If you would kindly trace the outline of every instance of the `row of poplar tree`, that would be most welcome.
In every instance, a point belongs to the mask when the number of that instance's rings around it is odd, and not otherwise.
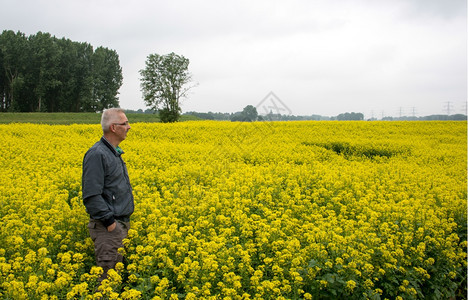
[[[117,94],[123,79],[117,51],[102,47],[94,48],[89,43],[72,41],[64,38],[60,39],[42,32],[27,37],[24,33],[5,30],[0,36],[0,112],[98,112],[106,108],[119,106]]]

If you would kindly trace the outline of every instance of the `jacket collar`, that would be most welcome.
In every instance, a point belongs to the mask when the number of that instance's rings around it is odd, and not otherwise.
[[[103,136],[101,139],[101,142],[109,148],[116,157],[117,155],[117,157],[124,153],[123,151],[120,153],[116,150],[110,142]]]

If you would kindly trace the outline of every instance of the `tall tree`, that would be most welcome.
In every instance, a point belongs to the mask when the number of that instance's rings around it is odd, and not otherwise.
[[[115,107],[119,105],[118,98],[118,91],[123,82],[122,69],[119,62],[119,57],[116,51],[104,47],[100,47],[95,50],[93,57],[93,98],[94,106],[90,109],[96,111],[101,111],[110,107]]]
[[[54,99],[56,95],[55,91],[62,83],[60,79],[60,70],[58,67],[60,54],[60,50],[56,42],[56,39],[51,37],[49,33],[38,32],[35,36],[30,36],[29,41],[31,46],[31,50],[34,58],[31,62],[31,70],[30,75],[34,76],[34,86],[35,102],[32,110],[53,112],[57,109]]]
[[[93,47],[87,43],[74,43],[75,55],[73,74],[73,79],[74,87],[71,99],[72,101],[71,105],[68,109],[68,111],[76,112],[83,111],[94,111],[85,109],[89,106],[89,104],[94,102],[92,98],[92,84],[93,82],[92,65]]]
[[[141,87],[146,105],[152,109],[159,112],[161,121],[166,122],[175,122],[179,120],[181,112],[180,99],[187,96],[187,92],[194,86],[186,86],[192,79],[191,75],[188,71],[189,59],[174,53],[164,55],[152,54],[147,57],[145,69],[140,70],[141,80]]]
[[[7,85],[6,87],[7,80],[6,75],[4,71],[3,64],[4,66],[4,55],[2,50],[0,46],[0,112],[8,111],[7,110],[7,105],[6,101],[7,93]]]
[[[91,45],[87,43],[82,43],[74,42],[68,39],[57,40],[62,50],[62,54],[60,60],[60,66],[62,81],[60,92],[58,97],[59,101],[58,103],[60,111],[74,112],[85,111],[93,111],[87,108],[92,107],[92,61],[93,49]]]
[[[24,72],[26,65],[25,59],[27,58],[28,52],[28,46],[27,39],[24,34],[20,32],[16,33],[10,30],[5,30],[0,36],[0,50],[2,59],[1,72],[3,72],[3,89],[2,110],[5,111],[20,110],[19,94],[24,84]]]

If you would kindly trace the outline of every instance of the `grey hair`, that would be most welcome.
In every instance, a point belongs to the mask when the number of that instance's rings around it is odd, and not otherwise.
[[[101,123],[102,129],[104,133],[109,132],[112,123],[117,121],[116,118],[120,113],[125,113],[124,109],[118,108],[110,108],[104,110],[101,117]]]

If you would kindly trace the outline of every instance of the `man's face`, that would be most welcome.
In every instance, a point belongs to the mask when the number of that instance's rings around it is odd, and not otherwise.
[[[115,121],[112,126],[113,126],[115,134],[119,137],[122,142],[126,137],[128,132],[131,128],[129,124],[128,120],[125,114],[121,113],[120,115],[119,113],[116,119],[116,123]]]

